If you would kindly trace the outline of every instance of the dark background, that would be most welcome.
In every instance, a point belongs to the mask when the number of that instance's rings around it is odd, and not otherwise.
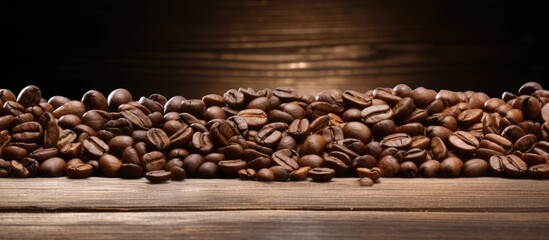
[[[547,1],[462,1],[442,0],[424,1],[390,0],[376,1],[302,0],[276,1],[108,1],[11,1],[1,3],[2,53],[0,88],[8,88],[16,93],[26,85],[37,84],[47,99],[56,94],[78,99],[89,89],[96,89],[106,94],[118,87],[128,88],[136,98],[158,92],[167,96],[181,95],[192,99],[210,93],[224,93],[228,88],[247,87],[258,89],[283,85],[297,87],[301,92],[314,93],[327,88],[363,90],[405,83],[413,87],[424,86],[438,90],[442,89],[483,91],[492,96],[500,96],[503,91],[515,91],[526,81],[542,82],[549,80],[547,55],[549,11]]]

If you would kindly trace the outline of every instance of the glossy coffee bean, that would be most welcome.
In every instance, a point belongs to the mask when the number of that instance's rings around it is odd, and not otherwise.
[[[118,158],[114,156],[109,154],[104,154],[106,155],[101,156],[98,161],[99,163],[99,168],[103,174],[107,177],[116,177],[120,168],[122,164],[122,163]]]
[[[335,172],[333,169],[329,168],[312,168],[308,173],[308,177],[312,179],[312,181],[317,182],[329,182],[335,176]]]
[[[146,178],[149,182],[154,183],[160,183],[168,181],[172,177],[172,173],[168,171],[162,170],[154,170],[156,171],[147,172],[145,175]]]
[[[291,181],[303,181],[307,179],[308,174],[311,169],[312,168],[305,166],[307,167],[300,167],[300,168],[293,171],[289,174],[289,177]]]
[[[489,167],[489,163],[486,160],[482,159],[475,158],[466,161],[463,166],[462,172],[463,176],[468,177],[481,177],[486,175],[488,171]]]
[[[445,177],[458,177],[461,173],[463,166],[463,161],[460,159],[456,157],[449,157],[441,161],[439,168],[440,176]]]
[[[427,160],[419,166],[419,173],[424,177],[430,178],[439,176],[438,175],[438,174],[440,167],[440,162],[435,160]]]
[[[451,147],[455,150],[461,153],[466,154],[473,154],[477,150],[479,146],[479,142],[478,139],[469,133],[464,131],[458,131],[453,133],[453,134],[449,136],[448,141]]]
[[[549,164],[540,164],[532,166],[528,169],[528,175],[535,179],[545,179],[549,178]]]
[[[410,148],[412,141],[411,137],[407,134],[403,133],[397,133],[386,136],[382,139],[381,144],[384,148],[395,148],[401,150],[406,150]]]

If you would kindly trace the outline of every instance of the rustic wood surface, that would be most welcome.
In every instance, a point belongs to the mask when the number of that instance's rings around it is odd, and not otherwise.
[[[275,239],[362,238],[366,236],[374,238],[402,238],[406,237],[434,239],[445,238],[488,238],[543,239],[549,235],[549,181],[502,179],[498,178],[416,179],[384,178],[372,187],[360,187],[355,178],[336,179],[330,183],[296,182],[278,182],[268,183],[227,179],[206,180],[202,179],[188,179],[180,182],[172,181],[162,184],[150,184],[145,179],[131,180],[93,177],[89,179],[77,180],[64,178],[0,179],[0,205],[1,239],[27,238],[138,239],[188,238],[193,239],[247,239],[268,238]]]

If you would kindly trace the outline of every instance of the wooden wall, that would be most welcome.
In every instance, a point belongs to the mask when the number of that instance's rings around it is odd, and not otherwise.
[[[441,89],[484,91],[496,97],[506,90],[516,91],[525,81],[545,81],[549,79],[547,55],[549,11],[547,1],[518,1],[394,0],[372,1],[309,0],[151,1],[15,1],[1,4],[3,51],[5,62],[1,68],[0,87],[18,91],[27,84],[35,84],[41,87],[45,96],[62,95],[78,99],[89,89],[98,89],[106,94],[118,86],[130,89],[136,98],[156,92],[170,96],[179,94],[192,99],[208,93],[222,93],[230,88],[245,87],[260,88],[292,85],[303,92],[314,93],[327,88],[351,89],[363,91],[381,86],[393,86],[399,83]]]

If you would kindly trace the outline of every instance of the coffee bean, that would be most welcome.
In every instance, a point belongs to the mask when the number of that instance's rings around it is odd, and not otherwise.
[[[99,163],[99,168],[103,174],[107,177],[116,177],[120,168],[122,164],[122,163],[118,158],[114,156],[109,154],[104,154],[106,155],[101,156],[98,161]]]
[[[69,178],[73,178],[77,179],[86,178],[92,175],[93,173],[93,166],[88,164],[76,164],[78,165],[71,166],[66,168],[66,173]]]
[[[473,154],[477,150],[479,146],[479,142],[478,139],[469,133],[464,131],[458,131],[453,133],[453,134],[449,136],[448,141],[454,150],[464,154]]]
[[[463,166],[462,172],[464,176],[469,177],[480,177],[485,176],[489,168],[489,164],[486,160],[477,158],[475,158],[466,161]]]
[[[103,141],[97,137],[92,136],[85,140],[84,140],[82,144],[84,151],[93,156],[99,157],[107,153],[110,149],[108,145]]]
[[[3,159],[0,159],[0,178],[6,178],[10,176],[11,172],[11,164],[10,162]]]
[[[166,160],[164,156],[161,152],[157,151],[153,151],[143,155],[141,159],[141,165],[144,166],[145,170],[148,171],[153,171],[163,169],[166,163]]]
[[[459,115],[457,119],[458,121],[462,126],[467,127],[480,122],[483,116],[483,111],[480,109],[470,109],[464,111],[460,114]]]
[[[37,105],[40,102],[41,98],[41,91],[38,87],[33,85],[30,85],[22,89],[17,97],[17,102],[26,107],[33,105]]]
[[[329,168],[312,168],[308,173],[308,177],[312,179],[312,181],[317,182],[329,182],[335,176],[335,172],[333,169]]]
[[[13,141],[30,143],[34,142],[38,142],[42,139],[43,135],[43,129],[41,125],[39,123],[35,122],[24,122],[14,127],[11,132],[11,136],[13,140]]]
[[[535,146],[536,140],[537,142],[537,137],[531,133],[520,138],[514,143],[513,148],[516,151],[520,151],[524,153],[531,151]]]
[[[360,140],[365,144],[370,142],[372,138],[372,136],[370,130],[367,126],[360,122],[348,122],[343,126],[342,131],[344,135],[345,138],[355,138]]]
[[[368,178],[374,181],[375,181],[380,178],[382,174],[382,170],[379,168],[376,167],[372,168],[357,168],[356,171],[357,175],[361,178]]]
[[[520,138],[526,135],[526,134],[521,128],[516,125],[511,125],[507,127],[502,131],[501,135],[509,140],[509,141],[514,142],[515,142]]]
[[[242,160],[224,160],[219,162],[218,161],[219,172],[220,172],[222,176],[229,178],[234,178],[238,176],[238,172],[242,169],[246,168],[246,162]]]
[[[528,168],[527,164],[518,157],[514,155],[508,155],[501,159],[501,161],[502,167],[505,173],[509,176],[514,178],[518,178],[523,176],[527,173]]]
[[[238,174],[239,178],[239,179],[244,180],[251,180],[255,179],[256,170],[249,168],[247,169],[243,169],[239,170]]]
[[[299,168],[299,165],[297,161],[298,159],[298,155],[294,150],[286,149],[281,149],[283,150],[276,151],[272,156],[273,163],[274,163],[285,168],[290,172],[294,170]]]
[[[175,166],[175,167],[170,168],[169,171],[170,172],[172,173],[171,179],[173,180],[180,181],[185,179],[186,177],[186,173],[184,169],[180,167]]]
[[[311,155],[306,155],[301,157],[297,162],[300,167],[309,167],[311,168],[322,167],[323,163],[324,163],[324,159],[318,155],[310,154]]]
[[[195,132],[192,137],[192,139],[190,143],[191,148],[192,148],[196,151],[202,154],[206,154],[210,153],[213,149],[214,146],[209,134],[200,132]]]
[[[276,180],[275,179],[274,173],[271,170],[267,168],[263,168],[256,172],[254,176],[256,180],[268,182]]]
[[[361,115],[362,121],[366,123],[367,125],[372,126],[376,123],[382,120],[388,119],[392,117],[393,113],[392,109],[389,106],[385,105],[378,105],[376,106],[371,106],[363,109],[361,113]]]
[[[448,157],[441,162],[439,168],[440,176],[445,177],[458,177],[460,174],[462,170],[463,166],[463,161],[460,159],[456,157]]]
[[[108,102],[104,95],[100,92],[95,90],[90,90],[84,94],[81,100],[81,102],[85,105],[86,109],[91,110],[93,109],[98,110],[108,111],[109,107]]]
[[[539,164],[537,165],[531,166],[528,170],[528,175],[535,179],[545,179],[549,178],[549,165],[547,164]]]
[[[374,185],[374,181],[371,179],[367,177],[365,177],[360,179],[359,178],[359,182],[360,186],[372,186]]]
[[[299,151],[299,155],[303,155],[302,156],[311,154],[320,155],[325,151],[327,145],[325,139],[320,135],[316,134],[312,134],[305,139]]]
[[[131,94],[128,90],[120,88],[114,90],[108,95],[107,100],[109,107],[111,111],[116,111],[121,104],[124,104],[129,102],[133,100],[133,98]]]
[[[123,163],[120,167],[119,171],[119,175],[121,178],[128,179],[134,179],[142,177],[144,172],[143,168],[139,165],[131,163]]]
[[[436,177],[437,178],[440,167],[440,162],[435,160],[428,160],[426,161],[420,165],[419,170],[421,176],[429,178]]]
[[[344,101],[345,105],[351,108],[363,109],[372,105],[372,97],[366,95],[357,91],[350,90],[346,90],[342,95],[342,100]]]
[[[243,107],[245,103],[245,97],[243,93],[235,89],[229,89],[223,96],[224,102],[230,107],[237,109],[239,109]]]
[[[203,162],[205,163],[201,164],[196,173],[197,177],[202,178],[209,179],[218,177],[218,164],[211,162]]]
[[[271,147],[271,148],[277,145],[280,140],[282,136],[281,132],[273,128],[269,127],[265,127],[261,129],[255,137],[256,144],[257,143],[263,146]]]
[[[386,148],[388,148],[392,147],[398,149],[406,150],[410,148],[412,141],[411,137],[407,134],[403,133],[396,133],[387,136],[383,138],[382,142],[381,140],[381,145]]]
[[[388,155],[381,158],[378,163],[378,167],[382,170],[382,176],[385,177],[390,177],[394,176],[399,173],[400,169],[400,165],[399,161],[396,157],[389,155]]]
[[[146,178],[149,182],[154,183],[160,183],[168,181],[172,176],[172,173],[164,170],[157,170],[155,171],[147,172],[145,175]]]

